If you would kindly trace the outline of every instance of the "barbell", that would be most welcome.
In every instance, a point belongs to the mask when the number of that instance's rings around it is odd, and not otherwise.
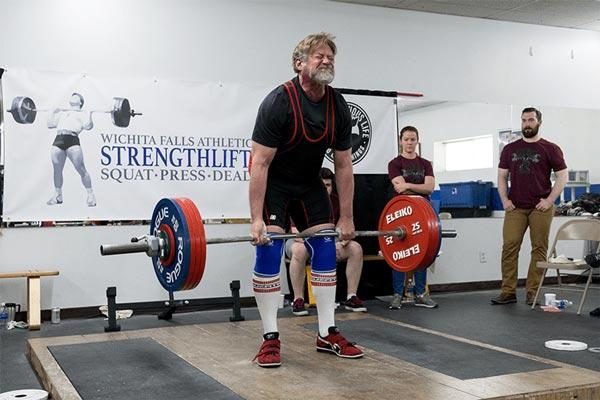
[[[35,103],[30,97],[18,96],[13,99],[10,110],[8,110],[12,115],[15,121],[20,124],[32,124],[35,120],[38,112],[49,112],[54,110],[46,109],[37,109]],[[131,117],[143,114],[134,111],[131,107],[128,98],[114,97],[112,110],[92,110],[92,112],[110,113],[113,124],[119,127],[125,127],[129,126]],[[59,109],[62,112],[70,111],[77,112],[83,112],[83,110]]]
[[[155,273],[161,285],[169,292],[192,289],[198,285],[204,273],[206,261],[206,245],[252,241],[251,235],[220,238],[206,238],[204,227],[200,213],[193,201],[187,198],[164,198],[157,203],[153,212],[150,227],[150,234],[131,239],[131,243],[100,245],[100,252],[102,256],[135,253],[145,253],[151,258]],[[385,260],[393,269],[404,272],[427,268],[433,263],[439,251],[442,237],[457,237],[456,230],[442,230],[437,215],[427,200],[420,196],[396,196],[387,203],[380,217],[378,231],[356,231],[356,237],[378,237],[381,252]],[[276,234],[269,235],[271,240],[281,239],[320,237],[339,237],[338,232],[319,232],[310,234],[302,233]]]

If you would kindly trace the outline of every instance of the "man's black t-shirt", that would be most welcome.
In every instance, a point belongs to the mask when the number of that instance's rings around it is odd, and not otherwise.
[[[306,96],[296,76],[291,82],[279,86],[266,96],[259,109],[252,137],[253,141],[268,147],[277,148],[277,152],[269,169],[269,181],[275,179],[297,184],[312,183],[320,180],[319,174],[326,150],[330,148],[337,150],[348,150],[351,146],[351,118],[348,106],[342,95],[327,85],[325,95],[321,101],[315,103]]]

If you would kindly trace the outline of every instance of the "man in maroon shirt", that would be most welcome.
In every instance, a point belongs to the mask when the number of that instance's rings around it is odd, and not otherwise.
[[[501,154],[498,169],[498,190],[505,212],[503,229],[502,270],[502,282],[501,293],[491,300],[492,304],[507,304],[516,302],[516,290],[518,275],[518,255],[525,232],[529,226],[532,249],[526,285],[526,303],[531,306],[543,271],[536,267],[536,262],[546,260],[547,255],[549,231],[554,213],[554,203],[564,188],[567,178],[567,169],[561,149],[555,144],[540,137],[539,130],[542,120],[542,112],[532,107],[522,110],[521,123],[523,138],[504,146]],[[556,178],[553,186],[550,177],[553,170]],[[507,187],[510,179],[510,189]]]

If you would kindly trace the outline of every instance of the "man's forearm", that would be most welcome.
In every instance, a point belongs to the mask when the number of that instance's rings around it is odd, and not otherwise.
[[[354,193],[354,182],[353,178],[352,169],[347,170],[339,171],[341,172],[336,171],[336,184],[340,201],[340,217],[353,218],[353,209],[352,205]]]
[[[258,218],[262,218],[262,212],[264,204],[264,199],[266,191],[267,173],[269,169],[262,166],[253,165],[251,177],[249,185],[249,194],[250,208],[251,220],[254,220]]]
[[[336,184],[340,202],[340,218],[343,217],[353,219],[353,205],[352,207],[354,192],[354,181],[352,163],[350,150],[342,152],[336,153],[335,166],[335,172]]]
[[[566,170],[564,171],[559,171],[556,175],[556,179],[550,194],[549,194],[547,198],[550,202],[554,203],[563,191],[567,181],[568,174]]]

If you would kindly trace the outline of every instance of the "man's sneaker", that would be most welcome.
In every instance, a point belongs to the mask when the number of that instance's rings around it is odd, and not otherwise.
[[[305,307],[305,303],[303,299],[302,298],[298,298],[293,302],[292,307],[292,313],[297,316],[304,316],[309,315],[309,314]]]
[[[281,365],[280,347],[279,332],[271,332],[263,335],[263,342],[256,356],[254,357],[253,361],[257,360],[256,361],[259,366],[267,368],[278,367]]]
[[[427,293],[423,293],[425,294],[415,296],[414,305],[418,307],[433,308],[439,307],[438,306],[438,304],[433,300],[430,297]]]
[[[364,312],[368,311],[362,300],[355,295],[351,297],[351,298],[344,302],[344,305],[345,309],[350,311],[357,312]]]
[[[63,202],[63,200],[62,195],[55,195],[49,199],[46,203],[48,205],[53,205],[62,204]]]
[[[392,310],[396,309],[401,309],[402,305],[402,295],[395,293],[391,302],[389,305],[389,309],[393,309]]]
[[[338,327],[330,327],[328,330],[329,334],[324,338],[317,334],[316,347],[317,351],[322,352],[329,352],[343,358],[359,358],[364,356],[362,351],[352,343],[346,340],[340,333]]]
[[[517,302],[516,296],[514,293],[512,294],[501,292],[498,296],[492,299],[491,300],[491,304],[496,305],[502,305],[506,304],[515,303]]]
[[[93,193],[89,193],[86,200],[88,207],[95,207],[96,205],[96,199],[94,194]]]

